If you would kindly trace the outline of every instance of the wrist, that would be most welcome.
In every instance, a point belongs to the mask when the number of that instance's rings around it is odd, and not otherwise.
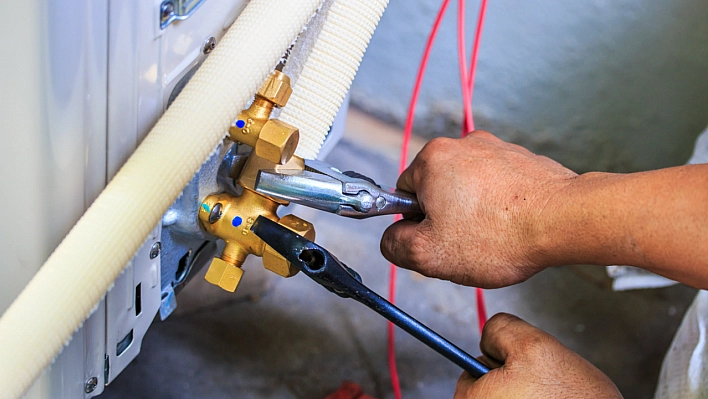
[[[545,203],[536,214],[532,255],[533,262],[543,268],[575,264],[612,264],[601,260],[597,256],[606,253],[612,253],[612,237],[607,233],[615,230],[609,224],[617,222],[616,215],[610,215],[611,207],[606,206],[605,189],[622,176],[610,173],[590,172],[567,179],[546,194]]]

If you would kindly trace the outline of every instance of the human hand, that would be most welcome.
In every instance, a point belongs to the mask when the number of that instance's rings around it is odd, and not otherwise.
[[[611,380],[599,370],[587,361],[567,348],[550,335],[512,315],[501,313],[491,318],[485,325],[480,344],[483,355],[482,360],[494,369],[479,379],[475,379],[465,372],[459,379],[454,396],[455,399],[478,398],[542,398],[547,399],[560,398],[564,399],[577,398],[622,398],[621,394]]]
[[[549,265],[538,245],[544,219],[551,198],[570,183],[577,174],[548,158],[536,155],[517,145],[507,143],[484,131],[476,131],[462,139],[435,139],[429,142],[400,177],[397,185],[399,189],[416,194],[425,218],[421,221],[405,219],[390,226],[382,236],[381,249],[384,256],[396,265],[417,271],[427,276],[445,279],[461,284],[487,288],[496,288],[522,282]]]

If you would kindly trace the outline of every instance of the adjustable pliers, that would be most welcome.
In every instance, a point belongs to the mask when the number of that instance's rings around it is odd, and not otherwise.
[[[426,326],[416,320],[371,290],[362,283],[362,279],[355,271],[339,261],[336,257],[320,246],[308,240],[285,227],[264,217],[259,216],[250,229],[266,243],[306,275],[330,291],[344,298],[352,298],[367,306],[468,372],[473,376],[479,378],[490,370],[480,362]]]

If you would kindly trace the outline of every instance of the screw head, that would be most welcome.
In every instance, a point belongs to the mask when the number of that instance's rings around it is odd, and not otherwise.
[[[150,255],[149,253],[150,259],[154,259],[158,257],[160,253],[161,249],[161,243],[159,242],[157,242],[153,244],[150,250]]]
[[[161,4],[160,11],[161,20],[164,21],[170,18],[174,12],[174,4],[170,1],[166,1]]]
[[[210,224],[213,224],[217,222],[222,216],[223,212],[222,211],[222,207],[223,207],[221,203],[216,203],[212,209],[210,213],[209,218],[208,220]]]
[[[208,54],[214,49],[216,45],[216,41],[215,37],[208,37],[210,38],[206,39],[204,44],[203,51],[204,54]]]
[[[85,383],[85,393],[92,393],[96,388],[98,384],[98,380],[97,377],[90,377]]]

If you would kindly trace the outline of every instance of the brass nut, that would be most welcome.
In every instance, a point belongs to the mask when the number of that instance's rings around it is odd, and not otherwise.
[[[205,276],[205,280],[220,287],[225,290],[231,292],[235,291],[244,273],[242,269],[219,258],[214,258],[211,263]]]
[[[286,105],[293,91],[291,85],[289,77],[281,72],[276,70],[269,77],[258,91],[258,95],[272,102],[278,107],[282,107]]]
[[[265,268],[275,273],[284,277],[291,277],[298,273],[299,270],[291,264],[271,247],[266,244],[263,256],[263,263]],[[315,233],[314,226],[310,223],[294,215],[287,215],[280,219],[279,224],[284,226],[311,241],[315,240]]]
[[[294,215],[290,214],[284,216],[279,220],[279,224],[285,227],[311,241],[315,240],[316,233],[313,225],[307,221]]]
[[[293,155],[297,147],[299,140],[299,133],[298,129],[284,122],[277,120],[268,120],[263,126],[255,146],[255,152],[257,156],[264,158],[274,163],[283,164],[287,163]]]
[[[274,250],[270,246],[266,245],[263,255],[263,264],[266,269],[279,275],[283,277],[291,277],[297,274],[299,270]]]

